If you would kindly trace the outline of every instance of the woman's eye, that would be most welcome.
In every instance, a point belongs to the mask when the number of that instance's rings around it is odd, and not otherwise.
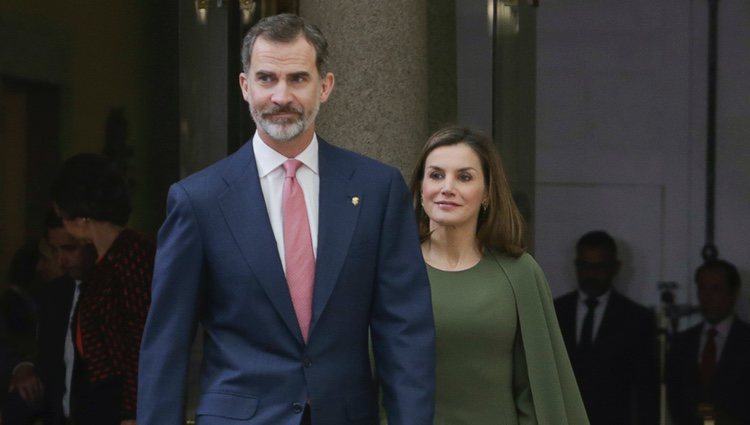
[[[467,182],[472,180],[472,176],[469,174],[463,174],[459,176],[459,179],[462,181]]]
[[[434,180],[442,178],[442,174],[437,172],[432,172],[428,174],[428,176],[429,178]]]

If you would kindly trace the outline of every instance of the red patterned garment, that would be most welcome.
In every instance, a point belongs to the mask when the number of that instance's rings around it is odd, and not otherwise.
[[[122,419],[135,419],[137,392],[138,359],[142,334],[150,302],[151,281],[153,273],[155,250],[154,244],[137,232],[126,228],[117,237],[108,251],[98,262],[84,281],[78,305],[78,350],[86,361],[90,382],[95,383],[114,377],[122,380],[123,388],[121,412]]]

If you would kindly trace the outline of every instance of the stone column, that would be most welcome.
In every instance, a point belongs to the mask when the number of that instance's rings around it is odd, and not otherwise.
[[[336,78],[334,90],[326,105],[322,105],[317,129],[318,133],[333,144],[365,154],[398,167],[408,179],[420,148],[427,136],[427,95],[426,6],[424,0],[360,1],[318,0],[300,0],[300,15],[319,26],[328,39],[331,58],[330,67]]]

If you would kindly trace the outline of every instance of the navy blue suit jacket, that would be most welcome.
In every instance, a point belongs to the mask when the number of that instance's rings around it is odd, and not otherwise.
[[[65,390],[65,374],[64,351],[75,287],[75,280],[64,277],[47,284],[47,291],[45,291],[44,297],[40,297],[40,314],[37,340],[38,342],[38,351],[36,364],[45,387],[46,417],[45,424],[56,424],[61,423],[62,413],[62,400]]]
[[[669,406],[674,425],[691,425],[704,423],[697,415],[697,405],[701,401],[714,403],[717,416],[717,424],[750,424],[750,326],[735,317],[718,362],[713,387],[706,392],[699,381],[699,346],[703,324],[696,325],[674,336],[670,344],[666,375]]]
[[[655,323],[653,314],[646,308],[635,303],[612,289],[600,326],[594,341],[588,364],[577,353],[576,320],[579,294],[575,291],[554,300],[561,329],[587,412],[592,425],[626,425],[630,424],[649,425],[658,423],[658,374],[655,344]]]
[[[313,424],[377,424],[377,393],[372,374],[368,345],[370,339],[390,425],[432,425],[434,405],[434,328],[428,281],[420,249],[409,193],[398,170],[334,146],[319,139],[319,230],[312,319],[308,343],[304,343],[293,308],[264,201],[251,142],[223,160],[173,185],[169,192],[167,217],[159,233],[151,307],[141,346],[137,423],[141,425],[177,425],[183,423],[185,376],[191,342],[199,322],[205,331],[196,420],[201,425],[259,424],[298,425],[304,404],[311,405]]]
[[[15,391],[8,396],[8,402],[3,413],[5,424],[23,424],[32,423],[34,418],[41,417],[45,425],[60,425],[63,421],[62,399],[66,388],[65,377],[64,351],[75,288],[75,281],[66,275],[49,282],[45,283],[37,298],[38,308],[38,323],[36,343],[36,355],[34,361],[35,368],[44,386],[44,397],[41,403],[31,405],[22,400],[19,393]]]

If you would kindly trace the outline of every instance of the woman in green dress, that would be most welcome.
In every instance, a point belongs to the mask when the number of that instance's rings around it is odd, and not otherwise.
[[[488,138],[468,129],[451,127],[435,132],[426,143],[412,177],[411,188],[431,285],[437,340],[436,425],[520,425],[533,424],[556,425],[587,425],[588,421],[558,326],[550,292],[544,274],[531,256],[525,252],[523,240],[523,220],[514,202],[500,159]]]

